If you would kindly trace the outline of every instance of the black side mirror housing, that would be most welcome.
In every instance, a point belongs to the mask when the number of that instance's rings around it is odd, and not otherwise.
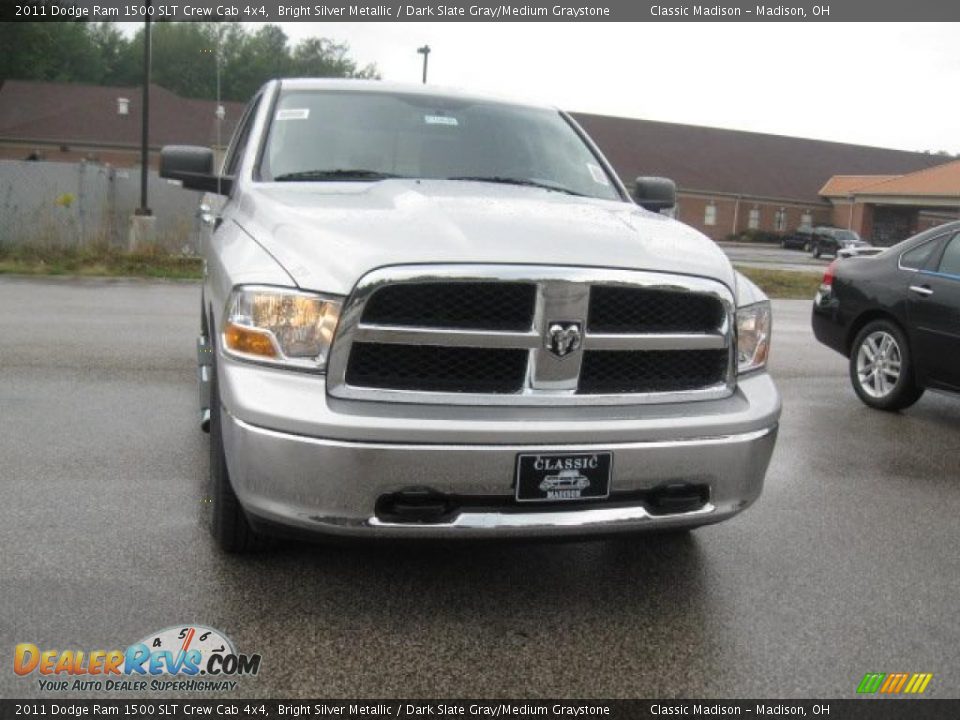
[[[164,146],[161,151],[159,177],[181,181],[184,188],[227,195],[231,192],[234,178],[216,175],[213,170],[214,154],[210,148],[195,146]]]
[[[674,207],[676,203],[676,185],[672,180],[660,177],[637,177],[635,182],[634,199],[643,208],[655,212]]]

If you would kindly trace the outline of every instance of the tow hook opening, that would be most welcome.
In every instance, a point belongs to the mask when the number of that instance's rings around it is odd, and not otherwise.
[[[376,503],[375,512],[378,519],[393,522],[422,523],[435,523],[442,522],[450,517],[455,509],[454,502],[449,496],[426,487],[414,487],[405,489],[395,493],[381,496]]]
[[[651,515],[677,514],[695,511],[706,505],[709,500],[709,486],[704,484],[695,484],[682,482],[661,485],[648,492],[647,504]]]

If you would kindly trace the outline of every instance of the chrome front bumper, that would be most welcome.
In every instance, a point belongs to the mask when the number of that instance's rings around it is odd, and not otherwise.
[[[750,505],[759,496],[776,438],[781,399],[766,373],[744,378],[731,398],[669,406],[588,411],[584,408],[431,408],[329,400],[320,377],[247,366],[220,359],[224,443],[232,484],[246,512],[256,521],[325,534],[379,537],[474,537],[578,535],[702,525],[726,519]],[[709,503],[690,512],[654,515],[642,504],[611,500],[610,505],[554,505],[538,510],[510,505],[518,453],[612,451],[614,458],[611,488],[614,493],[646,491],[675,481],[709,485]],[[442,522],[388,522],[378,518],[374,509],[380,497],[411,487],[426,487],[446,495],[499,497],[507,505],[491,510],[467,508]]]

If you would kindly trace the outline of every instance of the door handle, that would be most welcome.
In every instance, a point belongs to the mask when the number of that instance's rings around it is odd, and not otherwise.
[[[929,286],[925,285],[910,285],[909,290],[924,297],[928,297],[933,295],[933,290]]]

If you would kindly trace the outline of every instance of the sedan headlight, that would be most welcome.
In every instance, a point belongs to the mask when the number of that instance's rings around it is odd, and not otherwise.
[[[234,289],[227,303],[221,344],[227,354],[244,359],[316,371],[324,370],[341,309],[341,299],[289,289],[264,286],[242,286]]]
[[[742,307],[737,309],[737,357],[738,373],[741,374],[765,367],[769,353],[772,324],[771,306],[767,300]]]

